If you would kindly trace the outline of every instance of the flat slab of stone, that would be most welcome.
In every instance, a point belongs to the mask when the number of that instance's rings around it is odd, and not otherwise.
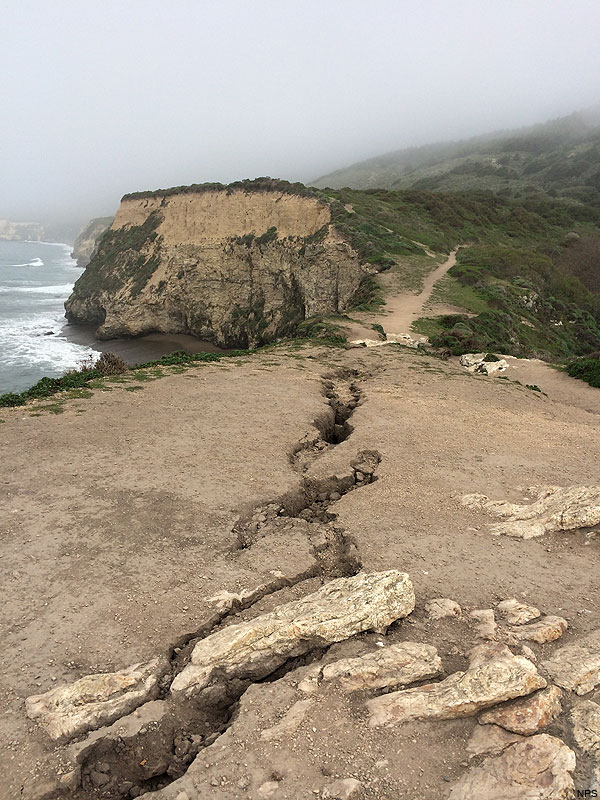
[[[384,647],[360,657],[342,659],[325,666],[322,671],[322,681],[335,681],[343,691],[353,691],[386,687],[405,686],[417,681],[428,679],[441,674],[443,665],[434,646],[410,642],[404,642],[399,644]]]
[[[560,740],[546,734],[540,734],[509,746],[500,755],[487,758],[480,766],[472,767],[452,788],[448,800],[565,800],[574,796],[574,786],[572,775],[576,765],[575,753]]]
[[[497,625],[495,618],[494,611],[491,609],[475,609],[469,614],[470,618],[478,621],[477,632],[478,637],[485,640],[493,640],[496,638],[497,630]]]
[[[194,647],[190,663],[173,681],[171,688],[173,694],[191,696],[207,687],[217,675],[220,683],[235,677],[259,681],[291,658],[303,654],[316,647],[329,645],[368,630],[384,631],[391,623],[410,614],[415,606],[414,591],[408,574],[393,570],[374,573],[362,573],[351,577],[332,580],[316,592],[302,599],[279,606],[273,611],[246,622],[229,626],[205,638]]]
[[[522,603],[515,598],[510,598],[497,604],[496,611],[500,618],[510,625],[522,625],[541,617],[541,612],[535,607]]]
[[[532,503],[522,505],[501,501],[493,501],[484,495],[475,494],[467,495],[462,498],[462,504],[470,508],[482,509],[494,516],[504,518],[504,522],[492,525],[490,529],[492,533],[525,539],[537,537],[549,532],[567,531],[590,527],[600,524],[600,486],[548,486],[530,490],[537,497]]]
[[[545,688],[546,682],[531,662],[521,656],[515,656],[505,647],[484,645],[471,651],[471,665],[467,671],[454,673],[444,680],[417,688],[398,691],[374,698],[367,703],[370,714],[370,727],[391,726],[412,720],[425,719],[451,719],[473,715],[486,708],[511,699],[529,694],[539,688]]]
[[[296,730],[302,722],[310,709],[313,705],[313,700],[308,699],[296,701],[284,715],[280,722],[270,728],[267,728],[261,731],[260,738],[267,741],[278,739],[288,736]]]
[[[359,796],[362,787],[362,783],[356,779],[352,778],[340,779],[325,787],[321,796],[327,800],[353,800]]]
[[[510,732],[499,726],[494,724],[476,726],[467,743],[466,748],[470,758],[481,755],[487,755],[498,754],[504,751],[508,746],[524,739],[523,736]]]
[[[573,643],[565,646],[555,652],[551,658],[543,662],[542,666],[559,686],[574,691],[579,695],[587,694],[600,684],[600,630],[596,630]]]
[[[532,735],[548,725],[561,713],[562,707],[561,701],[563,693],[559,687],[551,686],[527,697],[518,699],[486,711],[478,719],[483,724],[492,723],[514,733],[526,736]]]
[[[600,705],[589,700],[582,700],[575,705],[572,710],[570,716],[573,727],[573,737],[578,746],[585,752],[600,759]]]
[[[511,626],[510,631],[512,638],[521,641],[532,641],[540,644],[547,643],[554,641],[561,637],[568,627],[567,621],[563,618],[556,616],[549,615],[543,617],[538,621],[525,625]]]
[[[52,739],[66,741],[87,732],[112,723],[144,703],[157,698],[159,691],[158,681],[168,671],[169,665],[165,658],[157,658],[145,663],[136,664],[114,673],[101,673],[85,676],[72,684],[58,686],[43,694],[29,697],[25,700],[27,714],[31,719],[39,721]]]
[[[435,598],[425,603],[425,610],[428,616],[432,620],[437,620],[442,618],[451,617],[457,618],[461,616],[462,612],[461,606],[456,602],[448,598]]]

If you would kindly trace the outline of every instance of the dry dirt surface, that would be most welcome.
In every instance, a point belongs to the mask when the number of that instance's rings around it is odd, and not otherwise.
[[[592,531],[564,532],[526,541],[491,535],[488,515],[461,505],[463,495],[480,492],[494,499],[523,502],[526,488],[535,485],[586,485],[599,483],[600,407],[584,384],[566,378],[565,389],[541,395],[507,380],[465,373],[464,368],[394,344],[380,349],[275,348],[252,356],[199,365],[145,384],[137,392],[115,382],[86,399],[68,401],[63,414],[32,416],[32,408],[1,410],[0,557],[4,587],[0,618],[0,796],[1,800],[126,798],[140,796],[162,800],[351,798],[380,800],[446,798],[474,762],[466,744],[479,726],[476,717],[412,721],[390,727],[370,726],[367,702],[386,688],[348,693],[335,683],[301,691],[325,663],[375,652],[383,645],[417,642],[436,646],[446,675],[467,669],[467,650],[482,642],[480,624],[469,613],[513,597],[569,623],[559,642],[527,644],[538,669],[558,648],[600,627],[599,540]],[[291,658],[268,676],[238,681],[212,716],[191,703],[169,746],[144,739],[154,723],[144,725],[130,748],[116,732],[97,756],[74,778],[68,748],[51,740],[42,724],[27,717],[24,700],[92,673],[109,672],[165,655],[173,677],[190,658],[189,645],[229,625],[250,620],[316,591],[330,580],[364,571],[398,570],[409,574],[416,596],[415,612],[385,630],[368,631]],[[590,761],[575,745],[568,715],[576,699],[566,692],[562,714],[543,730],[577,750],[574,786],[590,789]],[[453,598],[463,613],[433,621],[424,604],[439,597]],[[158,702],[168,695],[169,681],[162,680]],[[585,699],[600,700],[598,688]]]

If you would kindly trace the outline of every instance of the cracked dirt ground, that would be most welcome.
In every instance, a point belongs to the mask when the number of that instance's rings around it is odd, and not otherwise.
[[[68,404],[63,415],[32,417],[23,408],[3,412],[0,541],[4,596],[0,613],[3,647],[0,656],[0,798],[42,797],[59,769],[56,748],[41,727],[25,717],[24,699],[90,673],[113,671],[163,653],[185,660],[185,642],[215,617],[215,596],[268,584],[273,590],[244,609],[233,609],[223,624],[248,619],[315,590],[330,577],[355,571],[400,569],[410,575],[418,599],[415,613],[391,629],[386,639],[428,641],[437,645],[447,672],[465,667],[465,652],[475,641],[475,629],[463,619],[425,624],[423,605],[429,598],[447,596],[470,608],[484,608],[513,595],[569,620],[565,642],[599,626],[598,541],[579,532],[523,541],[489,535],[487,515],[464,508],[459,499],[468,492],[521,501],[524,488],[537,484],[582,484],[598,482],[599,408],[587,411],[499,379],[468,375],[456,365],[392,346],[367,350],[285,349],[196,368],[146,384],[142,392],[128,393],[119,388]],[[262,741],[258,732],[280,721],[296,677],[289,669],[247,689],[233,725],[197,758],[202,787],[188,797],[303,798],[313,796],[336,777],[360,779],[364,798],[447,796],[447,786],[464,772],[465,746],[475,720],[407,724],[392,730],[370,730],[362,704],[334,690],[319,696],[310,715],[287,738]],[[369,632],[329,648],[325,660],[366,652],[380,636]],[[377,480],[358,480],[351,464],[361,451],[378,452]],[[310,502],[284,516],[269,508],[311,486]],[[306,529],[330,521],[333,534],[312,543]],[[325,424],[336,396],[352,416]],[[69,796],[96,800],[102,788],[87,787]],[[143,785],[144,791],[162,786],[160,780]]]

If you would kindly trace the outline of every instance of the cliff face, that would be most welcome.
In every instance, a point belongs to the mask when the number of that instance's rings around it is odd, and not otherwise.
[[[348,306],[366,273],[355,250],[333,229],[329,204],[318,198],[274,189],[219,188],[189,187],[181,190],[125,196],[113,223],[98,243],[98,247],[65,306],[69,321],[96,325],[98,337],[135,336],[154,331],[169,333],[189,333],[226,347],[251,346],[293,333],[298,323],[310,315],[339,312]]]
[[[34,222],[15,222],[8,220],[0,219],[0,240],[11,241],[38,241],[42,240],[44,231],[43,227],[40,223]]]
[[[72,258],[77,259],[77,265],[81,267],[87,266],[91,259],[99,239],[112,223],[114,218],[112,217],[102,217],[91,220],[78,235],[73,245]]]

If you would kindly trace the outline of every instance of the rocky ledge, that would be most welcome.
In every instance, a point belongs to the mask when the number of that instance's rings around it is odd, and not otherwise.
[[[90,262],[66,304],[66,317],[72,322],[93,325],[99,338],[140,335],[152,332],[191,334],[224,347],[248,347],[293,334],[304,319],[315,315],[336,313],[349,308],[362,282],[374,268],[363,266],[357,252],[333,225],[330,205],[325,198],[310,190],[280,181],[260,179],[227,186],[208,184],[125,196],[112,225],[100,239]]]

